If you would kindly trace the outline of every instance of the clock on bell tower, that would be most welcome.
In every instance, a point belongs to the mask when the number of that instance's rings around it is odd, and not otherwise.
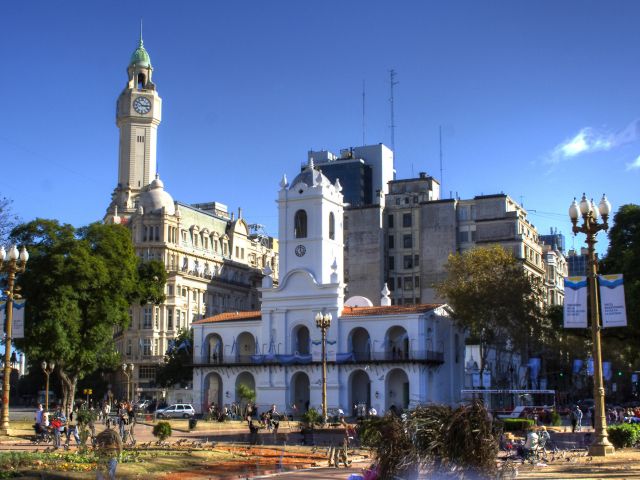
[[[152,79],[153,70],[150,58],[144,46],[141,33],[138,48],[133,52],[127,69],[128,81],[117,101],[116,116],[116,123],[120,131],[117,198],[116,202],[121,213],[135,208],[135,199],[144,187],[153,181],[156,175],[156,160],[157,128],[161,121],[161,111],[162,103]]]

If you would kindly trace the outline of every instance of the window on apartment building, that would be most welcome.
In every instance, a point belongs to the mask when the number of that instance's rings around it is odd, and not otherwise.
[[[387,224],[388,228],[394,228],[394,216],[393,214],[389,214],[387,217]]]
[[[197,301],[197,292],[198,291],[194,290],[192,292],[192,299],[194,302]]]
[[[404,285],[404,290],[413,290],[413,277],[404,277],[403,283]]]
[[[152,328],[152,308],[150,307],[144,307],[143,310],[143,327],[141,328],[148,329]]]
[[[187,288],[183,287],[182,290],[182,296],[186,298],[187,296]]]
[[[127,356],[131,356],[132,354],[132,341],[133,340],[129,339],[127,340],[126,353]]]
[[[414,278],[414,287],[416,288],[420,288],[420,278],[421,277],[417,276],[415,277]]]
[[[410,234],[407,234],[403,235],[403,248],[412,248],[413,244],[412,239],[412,235]]]
[[[395,257],[393,256],[389,256],[388,259],[388,266],[390,271],[395,270]]]
[[[173,285],[167,285],[167,294],[168,296],[172,296],[174,292],[174,288]]]
[[[187,328],[187,324],[186,317],[187,312],[186,311],[182,311],[181,326],[181,328]]]
[[[307,238],[307,215],[305,210],[299,210],[295,213],[294,220],[294,234],[295,238]]]
[[[412,225],[412,217],[411,213],[404,213],[403,216],[403,227],[411,227]]]
[[[155,329],[159,329],[159,324],[160,318],[159,307],[155,307],[154,312],[154,327]]]
[[[142,339],[142,356],[150,356],[151,354],[151,339]]]
[[[168,308],[167,311],[167,330],[173,330],[173,310],[172,308]]]
[[[406,255],[404,256],[403,257],[403,268],[408,269],[413,268],[413,256],[411,255]]]
[[[176,309],[175,322],[175,326],[176,330],[178,330],[180,329],[180,325],[181,311],[178,309]]]
[[[389,235],[388,238],[388,248],[391,249],[395,248],[395,239],[394,235]]]
[[[329,215],[329,226],[328,224],[329,230],[329,239],[334,240],[335,240],[335,216],[333,212],[330,212]]]
[[[471,241],[474,242],[476,241],[476,233],[475,226],[474,228],[470,230]]]
[[[155,380],[156,376],[156,366],[142,365],[139,368],[139,379],[142,380]]]
[[[400,290],[402,287],[402,278],[400,277],[399,276],[396,280],[396,285],[398,290]]]
[[[394,291],[395,284],[394,279],[393,277],[387,279],[387,286],[390,291]]]
[[[420,255],[416,254],[414,256],[414,267],[418,267],[420,263],[419,262],[419,256]]]
[[[467,231],[458,231],[458,243],[465,243],[469,242],[469,232]]]

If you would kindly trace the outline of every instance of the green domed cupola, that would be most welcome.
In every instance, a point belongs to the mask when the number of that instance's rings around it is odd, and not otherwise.
[[[131,57],[130,61],[130,65],[135,65],[145,67],[151,67],[150,57],[143,44],[142,36],[141,35],[138,48],[134,51]]]

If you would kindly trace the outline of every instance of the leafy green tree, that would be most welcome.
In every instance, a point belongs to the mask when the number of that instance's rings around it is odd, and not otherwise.
[[[116,367],[120,360],[113,341],[114,327],[126,328],[129,322],[129,307],[131,303],[162,302],[164,297],[157,294],[166,280],[166,275],[156,275],[156,279],[141,278],[140,272],[148,269],[141,268],[133,247],[129,230],[122,226],[97,223],[79,229],[53,220],[39,219],[17,226],[11,234],[12,239],[29,250],[30,256],[26,271],[19,276],[19,284],[27,301],[25,320],[25,338],[15,343],[32,361],[38,363],[42,360],[55,361],[55,370],[61,381],[64,408],[69,411],[73,402],[78,380],[100,368]],[[151,286],[149,282],[159,284]]]
[[[181,329],[177,337],[170,347],[165,355],[163,364],[158,370],[156,377],[156,381],[160,386],[167,387],[179,384],[185,385],[192,382],[193,376],[192,357],[193,331],[189,329]]]
[[[622,328],[603,329],[602,333],[603,341],[603,354],[608,358],[615,357],[614,361],[623,368],[631,366],[640,367],[640,355],[637,346],[640,341],[640,205],[628,204],[620,207],[613,219],[613,224],[609,231],[609,246],[608,251],[600,266],[601,273],[622,273],[624,277],[625,298],[627,313],[628,327]]]
[[[485,365],[488,346],[504,351],[511,342],[511,350],[520,349],[523,353],[531,350],[533,341],[543,341],[543,332],[547,332],[542,309],[542,291],[541,284],[527,275],[522,265],[510,252],[499,246],[471,249],[460,254],[450,255],[446,266],[447,278],[436,286],[437,293],[445,299],[455,312],[454,316],[469,332],[469,342],[478,343],[481,348],[481,374]]]

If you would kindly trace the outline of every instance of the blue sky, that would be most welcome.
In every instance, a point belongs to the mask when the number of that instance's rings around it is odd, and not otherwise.
[[[443,127],[444,191],[464,198],[503,191],[524,204],[542,234],[553,225],[568,235],[570,228],[566,213],[572,198],[584,191],[597,198],[605,191],[614,206],[638,201],[640,138],[637,122],[640,103],[640,3],[629,1],[472,1],[427,2],[321,1],[154,2],[147,10],[132,2],[29,1],[4,3],[0,23],[0,100],[0,194],[13,198],[15,211],[26,221],[40,215],[80,225],[102,218],[117,179],[118,130],[115,125],[115,101],[125,84],[128,58],[137,45],[139,18],[144,18],[144,39],[154,67],[154,80],[163,99],[163,121],[159,129],[158,156],[160,174],[173,198],[186,202],[221,201],[234,210],[241,206],[248,221],[265,224],[270,233],[277,234],[275,199],[280,175],[294,176],[309,149],[338,149],[362,144],[362,81],[366,81],[366,143],[389,143],[389,68],[396,70],[396,168],[400,179],[425,171],[439,178],[438,127]]]

